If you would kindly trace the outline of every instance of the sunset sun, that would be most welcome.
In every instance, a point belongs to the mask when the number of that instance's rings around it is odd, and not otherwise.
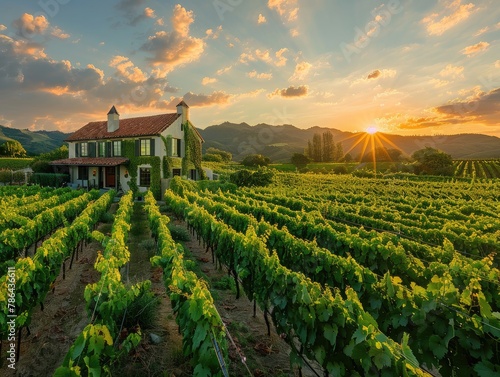
[[[367,128],[366,131],[368,134],[373,135],[377,133],[378,131],[378,130],[375,126],[371,126]]]

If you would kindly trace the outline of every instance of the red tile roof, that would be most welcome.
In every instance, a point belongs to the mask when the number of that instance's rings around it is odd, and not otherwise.
[[[65,159],[57,160],[50,162],[51,165],[68,165],[77,166],[75,165],[82,166],[115,166],[123,164],[128,162],[129,158],[119,157],[95,158],[83,157],[81,158],[69,158]]]
[[[119,119],[119,128],[113,132],[107,132],[107,121],[103,121],[91,122],[75,132],[65,140],[70,142],[77,141],[94,140],[103,139],[122,138],[148,136],[153,136],[158,135],[171,125],[182,115],[175,113],[124,119]]]

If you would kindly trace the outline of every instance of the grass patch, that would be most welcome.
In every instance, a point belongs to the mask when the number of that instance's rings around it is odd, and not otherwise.
[[[157,316],[157,310],[160,303],[159,298],[154,295],[153,293],[148,291],[149,292],[144,292],[133,301],[128,307],[124,323],[124,327],[129,328],[138,324],[142,329],[149,329],[154,327]]]

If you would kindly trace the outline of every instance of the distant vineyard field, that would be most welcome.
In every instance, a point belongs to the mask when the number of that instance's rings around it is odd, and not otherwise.
[[[485,178],[489,179],[494,178],[500,178],[500,160],[455,160],[454,163],[455,173],[455,177],[464,178]]]
[[[32,158],[0,158],[0,170],[18,170],[23,169],[29,167],[29,166],[33,160]]]

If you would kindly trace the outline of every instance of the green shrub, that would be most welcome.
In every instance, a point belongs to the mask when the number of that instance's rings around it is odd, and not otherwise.
[[[169,224],[168,227],[171,234],[173,240],[177,242],[186,242],[190,240],[191,238],[186,228],[179,226],[171,224]]]
[[[261,168],[256,171],[251,171],[244,169],[238,171],[230,175],[230,181],[240,187],[266,186],[272,183],[272,180],[275,174],[270,170],[265,168]]]

